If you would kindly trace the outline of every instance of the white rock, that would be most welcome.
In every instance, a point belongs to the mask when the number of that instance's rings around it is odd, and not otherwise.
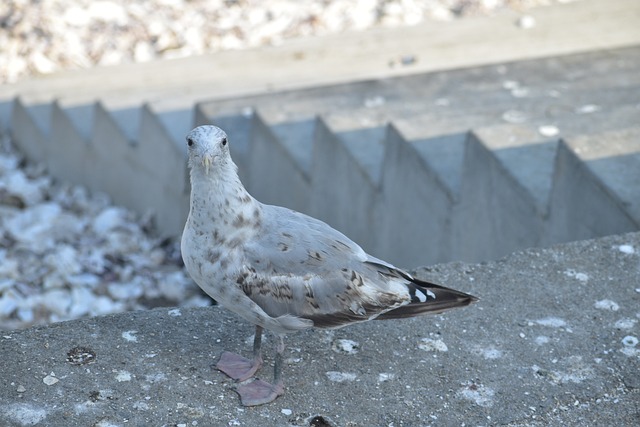
[[[48,375],[43,378],[43,383],[44,383],[49,386],[56,384],[58,381],[59,383],[59,379],[54,376],[56,375],[50,374],[52,375]]]
[[[32,206],[41,202],[44,198],[46,192],[47,180],[43,179],[33,180],[28,179],[24,172],[18,169],[8,172],[4,178],[4,182],[0,181],[0,188],[4,188],[8,193],[17,197],[21,200],[28,206]]]
[[[43,289],[53,289],[60,288],[64,287],[65,283],[66,283],[63,277],[58,274],[47,274],[42,281],[42,285]]]
[[[620,329],[632,329],[638,321],[639,320],[628,318],[625,318],[618,320],[614,325],[615,328]]]
[[[635,252],[635,250],[633,246],[631,245],[626,244],[618,246],[618,250],[623,253],[628,254],[634,254]]]
[[[6,251],[0,249],[0,278],[7,279],[16,279],[20,277],[19,264],[18,260],[9,257]],[[0,286],[0,291],[2,290],[2,286]]]
[[[441,340],[439,339],[423,338],[418,345],[419,348],[425,351],[436,352],[447,352],[448,348],[446,344]]]
[[[356,374],[350,373],[346,373],[334,371],[329,371],[325,373],[327,374],[326,375],[329,380],[333,382],[338,382],[353,381],[357,378]]]
[[[75,5],[71,5],[67,9],[63,15],[62,19],[68,24],[72,26],[82,27],[87,26],[90,22],[90,17],[84,8]]]
[[[147,62],[153,59],[155,57],[153,48],[150,43],[144,41],[140,41],[135,44],[134,53],[134,60],[139,63],[143,62]]]
[[[51,268],[52,271],[64,277],[75,274],[80,273],[82,269],[81,265],[78,261],[78,253],[76,249],[66,244],[62,244],[57,246],[53,252],[45,256],[44,263]]]
[[[359,343],[351,340],[345,339],[338,339],[333,342],[332,347],[333,351],[340,353],[353,354],[357,354],[359,350]]]
[[[54,226],[50,230],[50,236],[52,240],[60,242],[75,241],[78,239],[85,228],[88,220],[84,218],[79,218],[76,214],[64,211],[56,218]]]
[[[76,318],[87,315],[89,313],[90,309],[93,304],[96,297],[94,293],[88,288],[83,286],[76,286],[71,289],[71,302],[68,315],[73,318]]]
[[[530,29],[535,27],[536,25],[536,21],[534,17],[530,15],[523,15],[518,19],[517,23],[518,27],[522,28],[523,29]]]
[[[393,380],[395,378],[395,374],[391,373],[379,373],[378,378],[378,382],[385,382]]]
[[[89,273],[81,273],[83,274],[70,275],[66,278],[66,282],[70,285],[75,288],[79,288],[88,287],[92,288],[96,286],[100,283],[101,279],[97,275]]]
[[[586,282],[589,280],[589,276],[586,273],[578,272],[572,269],[568,269],[563,273],[569,277],[573,277],[582,282]]]
[[[0,316],[7,317],[13,313],[19,306],[23,299],[14,290],[10,289],[0,296]]]
[[[118,255],[124,255],[138,252],[143,249],[140,245],[144,243],[138,234],[128,231],[117,229],[119,230],[113,230],[106,235],[105,250],[106,248],[107,253]]]
[[[123,208],[115,207],[108,207],[93,219],[91,226],[94,232],[95,232],[100,236],[104,236],[116,228],[124,227],[126,223],[126,212]]]
[[[89,313],[94,316],[98,315],[102,315],[119,312],[123,310],[124,306],[122,303],[116,302],[105,296],[98,296],[92,301]]]
[[[539,133],[543,136],[548,137],[552,137],[558,135],[560,131],[559,131],[558,127],[551,125],[543,125],[545,126],[540,126],[538,129],[538,133]]]
[[[612,311],[618,311],[620,307],[617,303],[611,300],[605,299],[598,301],[593,305],[596,309]]]
[[[87,248],[86,252],[85,252],[81,258],[85,269],[93,273],[100,274],[104,273],[107,266],[107,262],[105,258],[106,252],[101,248]]]
[[[193,282],[181,271],[176,271],[166,275],[163,280],[159,280],[157,286],[163,296],[171,300],[177,301],[181,301],[185,299],[188,289],[193,288]]]
[[[6,153],[0,153],[0,176],[5,175],[11,174],[18,170],[19,160],[17,156]],[[0,184],[0,186],[3,185],[7,186],[5,182],[5,184]]]
[[[183,307],[207,307],[212,305],[212,301],[210,298],[199,295],[195,295],[180,304]]]
[[[132,377],[131,373],[127,371],[123,370],[119,371],[118,371],[115,377],[116,381],[121,382],[126,382],[131,381]]]
[[[12,279],[0,279],[0,296],[5,292],[17,285],[16,282]]]
[[[137,342],[138,340],[138,338],[134,335],[138,332],[134,330],[129,330],[131,331],[126,331],[121,334],[122,338],[129,342]]]
[[[140,297],[144,292],[141,286],[133,282],[125,283],[120,283],[116,282],[108,285],[108,292],[111,297],[117,300],[131,300]]]
[[[56,63],[43,54],[43,52],[35,51],[29,56],[29,61],[33,66],[38,73],[42,74],[46,74],[54,72],[58,68]]]
[[[535,322],[539,325],[544,326],[557,328],[564,327],[567,325],[565,320],[555,317],[547,317],[545,318],[536,320]]]
[[[43,203],[24,210],[13,217],[5,221],[5,225],[11,236],[20,242],[27,243],[34,247],[37,242],[42,245],[51,240],[51,228],[55,226],[57,218],[61,213],[61,207],[54,203]]]
[[[87,13],[92,19],[101,20],[108,22],[112,22],[123,27],[127,22],[127,14],[123,6],[111,1],[91,1],[87,9]]]
[[[45,292],[40,300],[40,304],[46,308],[51,312],[59,316],[65,316],[68,312],[70,307],[71,301],[71,296],[69,291],[64,289],[52,289]]]
[[[17,311],[17,315],[20,320],[21,321],[25,324],[29,324],[33,322],[35,318],[33,309],[29,308],[19,308]]]

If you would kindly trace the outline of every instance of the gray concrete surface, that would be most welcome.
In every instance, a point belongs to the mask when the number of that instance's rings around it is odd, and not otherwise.
[[[640,217],[631,208],[640,197],[633,172],[640,167],[635,127],[640,123],[640,73],[640,48],[636,47],[572,55],[265,94],[200,103],[197,122],[230,125],[228,133],[244,148],[237,158],[241,170],[246,170],[246,187],[261,201],[289,206],[319,218],[348,234],[370,251],[403,266],[456,259],[471,261],[494,259],[521,248],[631,231],[640,229]],[[610,214],[600,227],[591,227],[581,205],[566,200],[582,201]],[[609,157],[608,168],[588,166],[595,158],[576,154],[574,162],[562,160],[575,149]],[[307,202],[290,183],[308,185],[311,193]],[[574,180],[576,168],[593,170]],[[608,198],[598,195],[600,187],[607,187]],[[581,144],[564,143],[576,138]],[[286,182],[291,191],[281,191]]]
[[[372,322],[331,332],[311,331],[289,337],[285,370],[287,393],[268,406],[241,408],[233,383],[213,368],[223,349],[249,353],[252,328],[220,308],[178,310],[167,308],[66,322],[20,331],[3,331],[0,335],[0,425],[7,426],[310,426],[466,426],[499,425],[522,426],[637,426],[640,419],[640,232],[520,252],[498,261],[480,264],[453,263],[418,269],[417,275],[478,295],[482,300],[474,306],[442,315],[398,321]],[[263,377],[270,379],[274,340],[268,339]],[[76,347],[84,347],[91,359],[69,352]]]

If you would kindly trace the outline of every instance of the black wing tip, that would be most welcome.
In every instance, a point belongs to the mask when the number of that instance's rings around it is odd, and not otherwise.
[[[413,279],[409,285],[412,302],[408,304],[387,312],[378,317],[378,319],[392,319],[412,317],[430,314],[437,314],[454,309],[468,306],[478,301],[478,297],[459,291],[439,285],[424,281]],[[420,298],[417,293],[421,294]]]
[[[454,290],[451,289],[452,292],[458,294],[461,299],[465,302],[465,305],[470,305],[480,301],[480,298],[470,294],[465,293],[460,291]]]
[[[427,297],[427,300],[422,303],[428,303],[430,300],[433,301],[433,297],[429,294],[440,294],[440,298],[451,300],[458,300],[461,304],[468,305],[476,302],[480,300],[479,298],[470,294],[430,282],[414,279],[409,283],[411,298],[415,297],[415,293],[418,291]]]

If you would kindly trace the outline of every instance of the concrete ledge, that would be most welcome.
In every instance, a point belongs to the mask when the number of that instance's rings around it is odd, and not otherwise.
[[[252,328],[219,308],[180,310],[167,308],[73,321],[21,331],[5,332],[0,335],[0,358],[3,362],[0,387],[0,426],[53,425],[75,426],[194,425],[298,426],[319,425],[345,426],[492,425],[546,426],[551,425],[638,425],[640,388],[640,280],[640,232],[516,253],[500,261],[476,265],[453,263],[420,270],[418,275],[476,294],[483,299],[475,306],[440,316],[399,321],[373,322],[336,331],[311,331],[289,337],[285,373],[287,393],[272,404],[255,408],[242,408],[233,390],[234,384],[213,368],[223,348],[249,353]],[[266,365],[261,374],[270,380],[273,338],[266,347]],[[89,358],[69,351],[84,346]],[[311,423],[313,417],[322,417],[328,424]]]
[[[33,102],[62,98],[78,103],[108,98],[121,105],[138,105],[141,99],[158,104],[161,109],[191,108],[195,98],[206,99],[237,96],[260,92],[313,86],[366,79],[379,78],[597,50],[636,45],[640,39],[637,29],[640,6],[636,0],[585,1],[544,7],[527,11],[535,20],[536,26],[525,31],[516,25],[519,15],[510,11],[504,11],[492,17],[469,18],[453,22],[431,22],[416,26],[391,29],[375,29],[364,32],[345,33],[322,37],[290,40],[279,46],[240,51],[228,51],[188,58],[63,72],[0,86],[0,101],[20,96]],[[400,66],[401,58],[408,55],[417,60],[408,66]]]

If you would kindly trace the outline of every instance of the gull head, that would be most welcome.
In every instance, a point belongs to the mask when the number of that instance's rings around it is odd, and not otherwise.
[[[212,168],[218,168],[228,162],[230,158],[227,136],[223,130],[213,125],[205,125],[197,127],[188,133],[186,138],[189,160],[189,164],[192,169],[202,168],[207,175]]]

